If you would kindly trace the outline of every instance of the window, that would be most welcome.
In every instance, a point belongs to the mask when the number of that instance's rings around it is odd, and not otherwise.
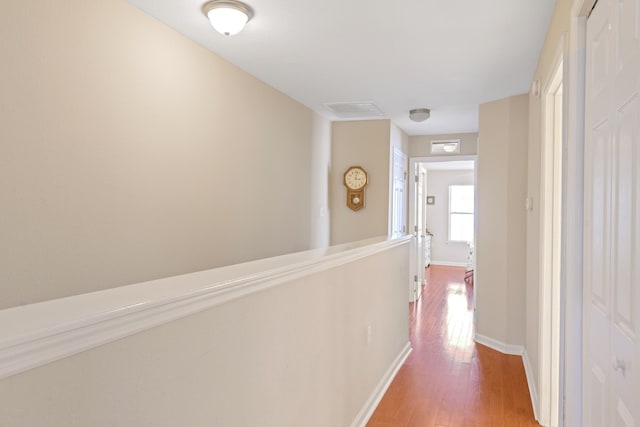
[[[449,241],[471,242],[474,238],[474,185],[451,185],[449,188]]]

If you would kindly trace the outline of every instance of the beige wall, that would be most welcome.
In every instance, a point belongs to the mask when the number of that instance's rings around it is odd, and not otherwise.
[[[478,151],[478,133],[463,133],[461,134],[424,135],[418,136],[409,136],[409,153],[411,157],[449,157],[463,155],[476,155]],[[461,141],[460,153],[450,154],[431,154],[430,152],[432,140],[446,140],[449,139],[460,139]]]
[[[528,101],[528,95],[521,95],[480,105],[480,142],[477,165],[477,212],[476,275],[477,333],[505,344],[514,345],[524,345],[526,337],[526,289],[523,275],[526,270],[526,213],[524,207],[527,185]]]
[[[523,274],[526,270],[526,215],[525,202],[527,194],[527,167],[529,96],[526,94],[510,98],[511,109],[509,119],[509,152],[507,189],[508,195],[507,208],[508,212],[507,231],[508,235],[507,246],[508,261],[507,270],[507,296],[508,300],[507,315],[507,342],[524,346],[526,338],[526,285],[523,280]]]
[[[311,208],[310,216],[311,218],[311,239],[310,243],[312,248],[327,247],[330,243],[329,185],[330,177],[331,153],[331,122],[317,114],[314,113],[312,132],[313,132],[312,143],[312,150],[310,170],[311,178],[310,184]]]
[[[529,123],[528,178],[527,195],[533,199],[533,209],[527,214],[527,270],[526,274],[527,294],[527,326],[526,349],[530,362],[534,377],[539,379],[539,351],[540,303],[539,299],[540,287],[540,220],[541,170],[542,108],[541,98],[532,95],[529,99]],[[540,80],[540,86],[543,88],[549,84],[549,80],[556,54],[560,52],[561,37],[569,32],[570,26],[570,14],[573,0],[558,0],[555,9],[533,80]],[[535,388],[540,391],[540,385],[538,381]]]
[[[0,308],[306,249],[327,242],[328,225],[316,217],[327,197],[325,188],[315,193],[313,211],[310,197],[312,153],[327,157],[328,125],[303,106],[247,74],[122,1],[68,0],[50,3],[8,2],[0,15],[2,71],[0,109]],[[311,238],[310,224],[327,229]],[[313,185],[325,183],[316,172]]]
[[[408,156],[409,156],[409,143],[410,137],[396,125],[391,121],[390,128],[390,142],[392,148],[396,148]]]
[[[448,238],[449,224],[449,185],[474,185],[474,170],[451,171],[433,170],[427,172],[427,194],[435,197],[435,205],[426,205],[426,227],[433,235],[431,239],[431,264],[446,263],[454,263],[466,265],[469,252],[469,248],[466,242],[449,242]]]
[[[388,230],[390,154],[391,123],[388,119],[387,120],[333,122],[332,130],[330,200],[331,220],[331,244],[338,244],[387,234]],[[343,184],[343,174],[352,164],[361,166],[367,171],[369,183],[366,188],[365,208],[354,212],[346,206],[346,189]]]

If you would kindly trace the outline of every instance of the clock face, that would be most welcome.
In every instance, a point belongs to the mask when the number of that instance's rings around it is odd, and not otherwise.
[[[344,176],[344,180],[345,184],[349,189],[356,190],[363,188],[367,183],[367,177],[366,173],[363,169],[356,167],[350,169],[346,172]]]

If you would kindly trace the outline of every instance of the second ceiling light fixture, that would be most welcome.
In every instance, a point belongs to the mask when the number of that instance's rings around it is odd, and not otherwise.
[[[202,8],[203,13],[207,16],[214,29],[220,33],[228,36],[237,34],[241,31],[247,23],[254,15],[253,9],[248,5],[242,2],[234,0],[214,0],[204,4]]]

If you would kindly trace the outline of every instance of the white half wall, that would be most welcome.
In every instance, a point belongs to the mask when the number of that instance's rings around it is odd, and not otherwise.
[[[320,250],[224,268],[164,279],[157,283],[145,283],[0,311],[0,365],[4,368],[15,344],[29,339],[39,344],[45,328],[53,340],[70,322],[78,327],[68,331],[72,342],[86,343],[91,349],[0,379],[0,425],[13,427],[122,426],[186,427],[297,426],[362,426],[409,351],[406,279],[408,275],[409,237],[391,241],[379,240],[363,245],[346,245],[337,252]],[[105,329],[120,330],[123,323],[131,322],[132,333],[91,348],[94,336],[105,337]],[[171,312],[181,312],[186,305],[201,309],[150,328],[147,319],[157,315],[171,317]],[[39,346],[26,345],[17,360],[29,359],[31,353],[49,357]],[[78,330],[98,328],[91,334],[74,334]]]

